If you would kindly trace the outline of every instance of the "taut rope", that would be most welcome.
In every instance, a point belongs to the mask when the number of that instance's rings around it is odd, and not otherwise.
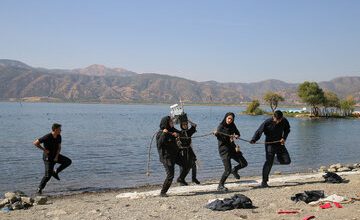
[[[180,137],[178,138],[182,139],[200,138],[212,135],[219,134],[230,137],[230,138],[234,138],[236,136],[232,135],[231,135],[217,131],[213,131],[213,132],[202,134],[204,135],[198,135],[190,137]],[[148,150],[148,154],[147,169],[146,175],[149,176],[150,176],[150,169],[151,153],[151,149],[154,138],[156,135],[158,131],[157,132],[156,131],[152,137]],[[279,139],[278,141],[264,142],[257,142],[253,144],[270,144],[279,143],[281,142]],[[245,142],[251,143],[251,141],[244,139],[239,137],[238,139]]]

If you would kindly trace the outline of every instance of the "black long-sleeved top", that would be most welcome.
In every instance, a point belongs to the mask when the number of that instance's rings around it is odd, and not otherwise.
[[[266,137],[265,141],[268,142],[277,141],[283,138],[285,140],[287,139],[288,135],[290,132],[290,125],[287,119],[283,118],[277,125],[273,120],[273,118],[269,118],[263,122],[255,133],[252,139],[252,141],[256,141],[260,139],[262,134],[263,133],[264,133]]]
[[[182,147],[184,147],[185,148],[190,147],[191,143],[191,139],[190,137],[196,132],[196,128],[195,126],[191,126],[191,128],[187,130],[181,130],[180,133],[181,143]],[[190,138],[185,138],[188,137]]]
[[[217,129],[217,133],[215,134],[218,140],[219,153],[221,157],[225,157],[230,153],[234,153],[236,145],[231,141],[229,136],[226,136],[229,135],[234,135],[232,134],[239,135],[240,137],[240,133],[235,124],[233,123],[229,125],[228,125],[221,123],[220,124]],[[220,134],[222,133],[227,134],[227,135]]]
[[[172,127],[170,129],[169,125],[169,121],[171,120],[169,116],[165,116],[167,117],[162,118],[160,125],[160,129],[156,135],[157,147],[159,155],[160,162],[164,163],[168,163],[170,159],[171,162],[175,162],[179,149],[176,142],[176,138],[171,134],[174,132],[178,133],[181,132]],[[167,133],[163,132],[163,129],[167,129],[168,131]]]

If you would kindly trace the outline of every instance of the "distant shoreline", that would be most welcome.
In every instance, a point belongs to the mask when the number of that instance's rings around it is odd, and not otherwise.
[[[56,101],[36,100],[30,100],[8,99],[0,99],[0,102],[5,103],[48,103],[79,104],[110,104],[117,105],[115,104],[124,105],[172,105],[179,102],[166,102],[162,103],[144,102],[108,102],[86,101],[68,101],[60,100]],[[246,107],[249,103],[250,102],[236,104],[234,103],[200,103],[184,102],[185,107],[186,106],[235,106]],[[304,106],[303,104],[299,104],[299,105],[295,104],[293,105],[290,104],[281,106],[283,108],[299,108]],[[359,106],[360,108],[360,103]]]

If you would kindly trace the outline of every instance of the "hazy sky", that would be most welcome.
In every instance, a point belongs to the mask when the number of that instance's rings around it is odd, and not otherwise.
[[[340,76],[360,76],[360,1],[342,0],[276,1],[266,0],[262,1],[220,0],[215,1],[189,0],[174,1],[170,0],[119,1],[101,0],[63,0],[59,1],[43,0],[0,0],[0,58],[19,60],[36,67],[57,68],[74,68],[85,67],[92,64],[101,64],[111,67],[122,67],[139,73],[150,72],[179,76],[198,81],[216,80],[222,82],[254,82],[273,78],[289,82],[316,81],[324,81]]]

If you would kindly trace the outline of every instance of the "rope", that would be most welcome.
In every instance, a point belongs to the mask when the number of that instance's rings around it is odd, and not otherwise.
[[[190,137],[178,137],[181,139],[188,139],[199,138],[209,136],[215,134],[212,132],[208,133],[202,135],[198,135]]]
[[[151,148],[154,138],[157,133],[156,131],[152,137],[149,147],[148,154],[147,169],[146,175],[149,176],[150,176],[150,169],[151,153]]]
[[[204,137],[212,135],[215,135],[215,133],[230,137],[234,137],[234,135],[230,135],[222,132],[216,131],[215,131],[201,135],[194,136],[190,137],[180,137],[180,139],[184,139],[197,138]],[[254,144],[270,144],[279,143],[282,141],[278,140],[277,141],[265,142],[257,142]],[[251,143],[251,141],[244,139],[239,137],[238,139],[245,142]]]
[[[181,139],[186,139],[199,138],[208,136],[213,135],[215,135],[215,133],[230,137],[231,138],[235,137],[233,136],[235,135],[230,135],[222,132],[216,131],[212,131],[214,132],[206,133],[206,134],[189,137],[177,137]],[[147,169],[146,175],[149,176],[150,176],[150,169],[151,153],[151,149],[154,138],[157,133],[156,131],[152,137],[148,150],[148,154]],[[257,142],[253,144],[270,144],[279,143],[281,142],[279,139],[278,141],[264,142]],[[251,143],[251,141],[244,139],[239,137],[238,139],[245,142]]]

